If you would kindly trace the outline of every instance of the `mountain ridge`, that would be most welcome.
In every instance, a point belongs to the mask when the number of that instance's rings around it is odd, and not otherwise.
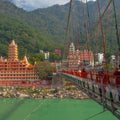
[[[24,46],[20,49],[22,55],[26,48],[29,54],[30,53],[34,53],[39,52],[39,48],[48,51],[52,51],[56,48],[63,48],[63,43],[64,43],[67,20],[68,15],[69,3],[68,3],[64,5],[56,5],[46,8],[42,8],[32,11],[28,12],[22,9],[17,7],[13,4],[7,1],[3,0],[1,0],[0,3],[0,23],[2,27],[0,29],[0,33],[2,34],[0,37],[1,44],[0,49],[2,49],[2,46],[6,43],[8,44],[9,39],[16,39],[16,40],[20,46]],[[76,20],[78,24],[81,28],[79,29],[83,32],[84,23],[83,12],[81,9],[84,4],[85,8],[85,4],[79,1],[76,1],[74,6],[76,10]],[[95,2],[88,2],[88,7],[90,11],[90,28],[92,28],[95,24],[98,19],[97,7],[97,3]],[[107,1],[101,0],[101,8],[105,8],[105,6],[108,0]],[[6,55],[6,47],[5,45],[5,50],[3,50],[0,54],[2,54]],[[28,46],[24,44],[25,43],[29,44]],[[118,1],[120,4],[120,0],[115,0]],[[71,16],[74,17],[74,15]],[[18,30],[19,32],[16,31]]]

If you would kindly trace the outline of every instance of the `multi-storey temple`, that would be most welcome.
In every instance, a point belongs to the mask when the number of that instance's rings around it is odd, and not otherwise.
[[[6,83],[7,86],[17,85],[21,83],[21,81],[29,81],[27,82],[33,81],[37,81],[39,79],[35,72],[35,66],[31,65],[28,61],[26,56],[22,59],[24,60],[19,60],[18,57],[18,47],[14,40],[13,40],[9,46],[8,53],[8,59],[3,59],[1,56],[0,61],[0,85],[1,87],[3,83],[3,87]]]
[[[70,44],[69,51],[69,53],[67,57],[68,67],[70,69],[77,69],[81,66],[92,65],[94,64],[94,56],[92,51],[85,50],[83,51],[75,50],[75,46],[73,42]]]

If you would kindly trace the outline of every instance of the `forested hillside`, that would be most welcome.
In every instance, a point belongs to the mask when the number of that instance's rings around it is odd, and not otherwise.
[[[7,49],[8,45],[11,41],[11,39],[15,39],[19,46],[20,57],[26,50],[28,54],[38,53],[40,48],[41,49],[48,51],[52,51],[56,48],[62,48],[63,46],[64,41],[65,37],[65,33],[67,22],[68,13],[69,3],[64,5],[56,5],[46,8],[42,9],[38,9],[30,12],[25,11],[22,9],[18,8],[13,4],[8,1],[4,0],[0,0],[0,55],[6,56],[7,54]],[[86,7],[85,4],[79,1],[75,1],[74,4],[74,9],[72,13],[72,18],[71,20],[74,24],[73,29],[75,29],[75,24],[78,24],[78,27],[79,37],[84,36],[81,40],[81,45],[85,44],[84,29],[83,30],[84,25],[84,21],[83,12],[82,10],[83,6]],[[89,32],[93,31],[93,27],[98,19],[97,3],[95,2],[88,2],[89,16],[89,23],[90,21]],[[110,22],[108,23],[113,24],[113,26],[109,28],[115,32],[114,21],[114,19],[113,14],[109,16]],[[108,0],[99,0],[101,1],[100,6],[101,4],[101,11],[102,13],[105,7],[108,2]],[[117,12],[118,16],[120,16],[119,9],[120,1],[116,0]],[[112,37],[111,37],[111,33],[109,31],[108,35],[110,39],[111,38],[116,35],[114,34]],[[114,43],[112,42],[110,43],[109,47]],[[105,26],[106,21],[104,21],[103,25]],[[118,17],[118,22],[120,21],[120,17]],[[99,46],[102,47],[102,41]],[[76,34],[75,30],[73,33]],[[75,19],[75,15],[76,17],[76,22]],[[106,20],[107,16],[106,18],[103,18]],[[93,42],[94,41],[90,42],[93,43]],[[113,12],[112,10],[111,13]],[[87,17],[87,12],[86,15]]]

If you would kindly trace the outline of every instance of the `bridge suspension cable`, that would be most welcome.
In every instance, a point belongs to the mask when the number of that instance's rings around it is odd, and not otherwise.
[[[115,23],[116,33],[118,46],[118,53],[119,51],[118,56],[118,63],[120,66],[120,41],[118,29],[118,24],[117,20],[116,9],[114,0],[113,1],[113,5],[114,13]]]
[[[72,80],[72,82],[78,84],[76,85],[80,85],[80,87],[86,90],[89,95],[91,95],[90,90],[91,89],[93,95],[93,99],[96,99],[95,92],[96,90],[96,95],[98,95],[99,102],[103,105],[103,107],[108,109],[112,111],[114,115],[115,111],[116,112],[116,116],[119,118],[120,118],[120,115],[119,115],[117,116],[117,109],[118,111],[120,108],[120,95],[119,91],[120,87],[119,88],[120,82],[120,77],[118,76],[114,76],[113,72],[108,72],[108,61],[107,56],[109,52],[108,50],[107,52],[107,39],[113,40],[114,37],[117,36],[118,49],[119,48],[120,49],[119,27],[118,24],[116,10],[115,1],[113,0],[106,0],[102,9],[102,6],[99,0],[96,1],[98,9],[98,16],[96,21],[95,22],[92,32],[90,32],[90,25],[92,26],[90,22],[91,13],[89,10],[88,4],[88,0],[86,0],[86,3],[83,3],[82,6],[82,10],[81,10],[83,14],[82,19],[83,19],[82,24],[80,27],[82,27],[83,31],[82,31],[85,37],[82,38],[85,39],[86,47],[87,51],[89,49],[88,42],[89,44],[88,40],[90,39],[90,35],[98,37],[96,41],[95,39],[96,48],[98,45],[96,44],[103,43],[99,45],[102,45],[99,47],[103,49],[101,50],[104,54],[105,66],[105,70],[107,71],[102,71],[102,73],[99,72],[101,72],[100,69],[99,69],[95,71],[94,70],[88,71],[77,71],[68,69],[63,71],[63,76],[67,78]],[[71,21],[72,13],[73,12],[72,7],[73,7],[72,0],[70,3],[68,19],[66,34],[67,37],[67,33],[68,34]],[[74,20],[77,30],[76,28],[76,33],[78,32],[77,29],[78,31],[76,20],[76,15],[74,10]],[[108,35],[109,30],[110,29],[110,33],[112,29],[112,33],[113,34]],[[113,15],[114,13],[114,23],[112,18],[111,18]],[[98,53],[98,48],[97,48],[96,53]],[[93,34],[96,32],[98,32],[98,34]],[[116,32],[116,34],[115,35],[114,31]],[[114,97],[117,95],[117,98]],[[72,33],[73,34],[74,34],[73,30]],[[72,38],[73,39],[74,39],[73,35]],[[84,59],[84,55],[83,53],[83,57]],[[116,30],[113,30],[113,29],[114,28]],[[97,31],[94,30],[98,29],[97,30]],[[113,9],[112,7],[113,4]],[[102,42],[101,41],[102,38]]]
[[[68,53],[67,50],[68,52],[68,35],[70,22],[71,14],[71,12],[73,0],[70,0],[70,2],[68,14],[67,25],[65,35],[65,41],[64,46],[63,59],[65,59]]]
[[[103,12],[99,17],[99,19],[94,26],[91,33],[91,36],[93,32],[94,32],[96,27],[101,23],[101,21],[105,15],[105,14],[110,6],[113,0],[109,0],[109,1]]]

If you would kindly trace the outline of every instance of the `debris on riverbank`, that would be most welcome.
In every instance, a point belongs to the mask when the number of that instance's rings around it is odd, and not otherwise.
[[[77,99],[88,99],[89,97],[84,93],[77,88],[78,87],[72,86],[64,86],[66,87],[52,89],[40,88],[41,89],[29,88],[0,88],[0,98],[29,98],[44,99],[60,98],[62,99],[66,98]]]

